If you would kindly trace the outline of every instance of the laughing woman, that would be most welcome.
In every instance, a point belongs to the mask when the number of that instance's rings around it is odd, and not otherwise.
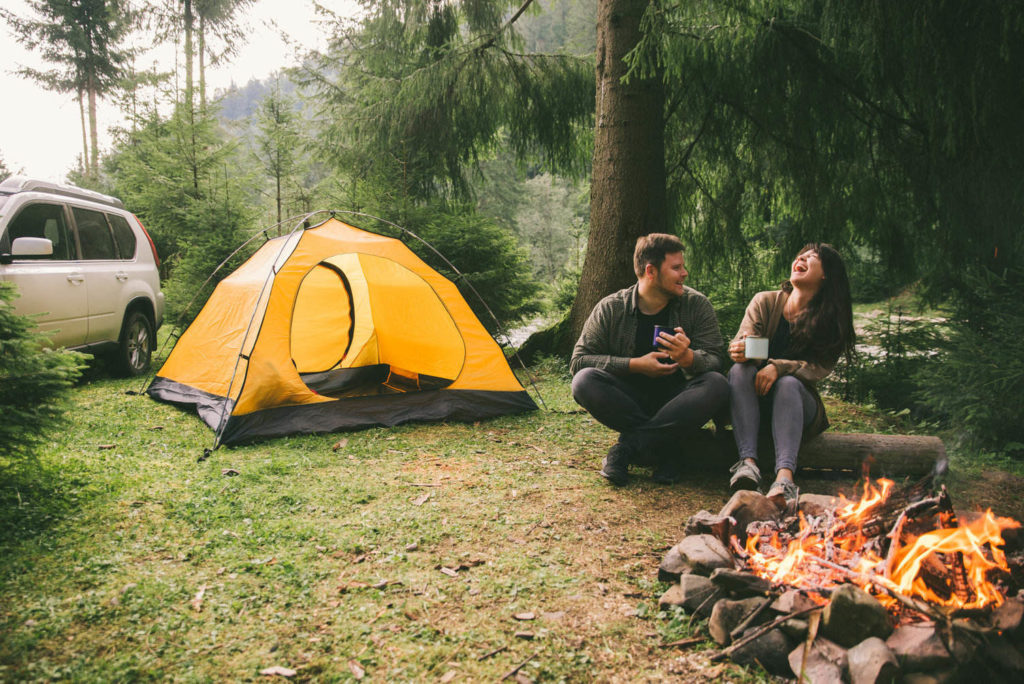
[[[740,460],[732,467],[731,489],[761,489],[761,477],[757,462],[757,445],[762,413],[770,420],[775,450],[775,479],[766,495],[780,507],[795,507],[799,492],[793,480],[801,440],[818,434],[829,425],[815,384],[831,372],[841,355],[851,358],[855,339],[849,283],[845,266],[838,252],[828,244],[813,243],[804,247],[793,262],[790,277],[778,291],[759,292],[750,302],[739,330],[729,346],[729,353],[735,364],[730,370],[731,418]],[[748,336],[769,338],[767,360],[747,359],[745,341]]]

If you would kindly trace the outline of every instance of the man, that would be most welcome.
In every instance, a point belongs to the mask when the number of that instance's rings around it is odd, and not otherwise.
[[[720,372],[724,356],[724,344],[713,307],[704,295],[684,285],[687,274],[681,241],[673,235],[654,233],[638,238],[634,254],[634,267],[639,282],[601,300],[588,317],[570,360],[573,398],[601,423],[621,434],[606,456],[600,474],[617,486],[628,482],[628,464],[641,462],[655,465],[654,480],[661,483],[677,482],[681,473],[683,443],[687,434],[697,430],[727,405],[729,393],[728,382]],[[674,332],[661,332],[655,346],[654,333],[655,324]]]

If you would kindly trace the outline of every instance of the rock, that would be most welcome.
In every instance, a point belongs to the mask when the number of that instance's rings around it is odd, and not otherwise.
[[[799,590],[792,589],[785,592],[773,602],[771,609],[783,614],[788,614],[813,608],[819,604]]]
[[[658,576],[659,581],[668,582],[676,582],[682,574],[690,573],[692,569],[688,563],[684,560],[679,551],[678,546],[674,546],[665,555],[659,567]]]
[[[681,588],[679,584],[673,584],[659,599],[659,608],[663,609],[674,606],[683,606],[683,597]]]
[[[917,672],[908,673],[900,680],[902,684],[945,684],[960,680],[956,668],[933,673]]]
[[[729,537],[735,524],[735,520],[728,516],[716,515],[706,510],[702,510],[688,519],[684,527],[684,534],[688,536],[698,534],[711,534],[727,545]]]
[[[732,642],[731,633],[753,613],[767,603],[769,599],[758,597],[739,600],[721,599],[714,605],[708,624],[708,630],[713,639],[721,645],[727,646]],[[764,623],[767,619],[763,611],[760,621],[754,624]]]
[[[987,638],[987,643],[983,652],[983,656],[988,664],[994,665],[997,669],[1007,676],[1009,681],[1022,681],[1024,677],[1024,655],[1004,637],[997,635],[992,635]]]
[[[749,572],[738,571],[731,568],[718,568],[711,573],[711,580],[712,584],[733,596],[741,598],[752,596],[763,596],[769,593],[771,589],[770,582]]]
[[[850,678],[851,684],[868,684],[889,683],[895,681],[900,670],[898,659],[886,645],[884,641],[876,637],[870,637],[847,651]]]
[[[1021,631],[1022,618],[1024,618],[1024,601],[1018,598],[1014,598],[1006,601],[992,612],[991,619],[993,627],[1006,634],[1012,636],[1019,635]]]
[[[743,538],[748,525],[753,521],[780,520],[780,513],[777,507],[763,495],[755,491],[747,490],[742,490],[735,493],[718,515],[731,517],[736,521],[733,532],[740,536],[738,532],[743,530]],[[741,542],[746,540],[741,538]]]
[[[697,612],[701,617],[709,617],[715,604],[724,594],[713,585],[709,578],[699,575],[687,574],[680,577],[679,587],[683,608],[691,613]]]
[[[825,495],[808,493],[806,494],[801,494],[798,501],[798,510],[806,516],[820,517],[830,511],[834,511],[839,501],[837,497]]]
[[[772,629],[736,649],[730,656],[732,661],[742,666],[750,666],[759,664],[772,674],[780,676],[789,676],[790,671],[787,655],[793,646],[790,641],[779,629]],[[744,632],[745,636],[758,627],[752,627]]]
[[[793,674],[799,678],[803,671],[803,681],[815,684],[820,682],[825,683],[840,682],[844,681],[848,662],[846,650],[827,639],[819,637],[812,644],[804,660],[805,643],[802,643],[788,653],[788,663]]]
[[[735,568],[735,562],[731,553],[723,543],[714,536],[706,534],[686,536],[676,547],[684,563],[690,566],[694,574],[709,575],[717,568]]]
[[[846,583],[834,591],[830,601],[823,611],[822,620],[822,634],[843,647],[851,647],[872,636],[884,639],[893,632],[886,609],[873,597],[861,588]]]
[[[950,667],[954,664],[953,658],[938,634],[934,622],[907,624],[896,629],[886,641],[886,644],[898,659],[901,667],[905,672],[928,671],[935,671]]]
[[[794,618],[785,621],[779,625],[779,629],[795,642],[803,641],[806,637],[808,629],[808,621],[804,619],[798,619]]]

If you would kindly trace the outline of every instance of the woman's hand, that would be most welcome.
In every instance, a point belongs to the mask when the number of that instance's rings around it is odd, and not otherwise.
[[[779,374],[778,370],[774,364],[768,363],[755,375],[755,388],[759,396],[766,396],[778,378]]]
[[[731,342],[728,349],[729,354],[732,360],[737,363],[744,363],[748,360],[745,354],[745,339],[739,339]]]

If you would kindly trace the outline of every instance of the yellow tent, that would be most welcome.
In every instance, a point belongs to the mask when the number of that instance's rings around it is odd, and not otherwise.
[[[325,432],[423,420],[475,420],[538,408],[512,373],[503,353],[454,286],[398,240],[357,229],[332,217],[323,223],[269,241],[219,285],[189,328],[184,332],[147,392],[157,400],[195,406],[203,420],[215,430],[218,444],[292,433]]]

